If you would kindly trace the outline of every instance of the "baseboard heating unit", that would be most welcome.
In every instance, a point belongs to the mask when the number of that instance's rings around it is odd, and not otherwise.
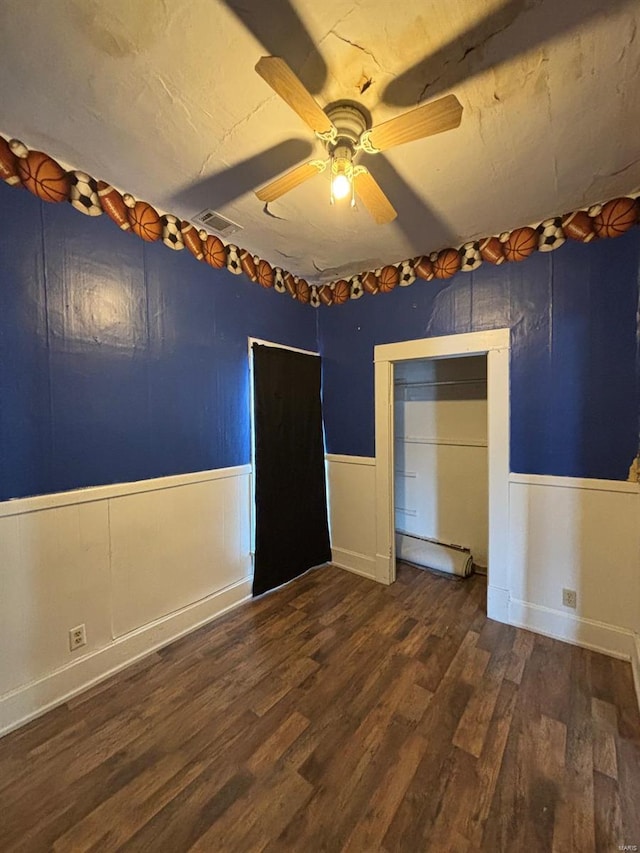
[[[470,549],[461,546],[442,543],[432,539],[411,535],[402,531],[396,531],[396,558],[418,566],[461,577],[467,577],[473,573],[473,561]]]

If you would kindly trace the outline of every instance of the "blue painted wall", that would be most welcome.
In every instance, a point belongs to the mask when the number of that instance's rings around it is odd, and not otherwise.
[[[386,295],[366,296],[343,306],[319,310],[320,349],[324,360],[324,411],[328,453],[374,456],[373,346],[377,344],[503,327],[511,327],[511,470],[522,473],[624,479],[638,448],[639,379],[637,325],[640,230],[635,229],[621,237],[586,246],[570,241],[551,254],[536,254],[519,264],[483,265],[474,273],[460,273],[448,282],[417,282]]]
[[[315,350],[317,313],[282,295],[196,261],[186,250],[174,253],[161,244],[145,244],[135,236],[122,233],[108,217],[88,218],[66,204],[43,204],[25,190],[11,188],[0,182],[0,479],[0,500],[16,497],[244,464],[250,461],[250,441],[247,336],[253,336]]]
[[[638,448],[639,362],[636,319],[640,262],[640,229],[617,239],[585,246],[569,242],[553,254],[537,254],[521,264],[487,265],[446,282],[417,282],[411,287],[316,312],[281,295],[195,261],[186,250],[178,253],[122,233],[106,216],[88,219],[66,205],[43,204],[25,191],[0,185],[0,499],[242,464],[250,461],[247,336],[254,336],[314,350],[319,341],[324,359],[325,426],[328,452],[369,456],[374,455],[373,346],[380,343],[507,326],[512,328],[511,469],[518,472],[623,479]]]

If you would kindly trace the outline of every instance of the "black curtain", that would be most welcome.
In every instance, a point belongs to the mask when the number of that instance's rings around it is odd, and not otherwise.
[[[253,595],[259,595],[292,579],[312,567],[329,561],[331,557],[327,516],[321,405],[321,365],[319,357],[253,343],[256,479],[256,546],[253,587]]]

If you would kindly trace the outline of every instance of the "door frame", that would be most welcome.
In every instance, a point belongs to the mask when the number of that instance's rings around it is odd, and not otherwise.
[[[395,582],[394,431],[394,366],[396,362],[430,358],[451,358],[487,354],[488,459],[489,527],[487,614],[498,621],[508,622],[509,582],[508,551],[510,404],[509,397],[510,329],[502,328],[483,332],[465,333],[374,346],[375,405],[376,578],[387,585]]]

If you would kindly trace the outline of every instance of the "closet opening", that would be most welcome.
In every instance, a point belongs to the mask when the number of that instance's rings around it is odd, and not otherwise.
[[[394,366],[394,503],[396,559],[452,577],[462,578],[474,573],[487,575],[488,555],[488,511],[489,497],[488,474],[487,383],[487,355],[482,354],[450,358],[430,358],[401,361]]]
[[[457,376],[441,373],[438,378],[437,371],[464,371],[482,364],[486,365],[486,410],[487,496],[487,616],[498,621],[509,623],[510,593],[509,560],[509,456],[510,434],[509,413],[510,329],[499,329],[376,345],[374,350],[375,384],[375,409],[376,579],[388,585],[396,580],[396,508],[417,510],[415,516],[403,515],[403,523],[418,521],[418,507],[404,506],[402,501],[407,501],[409,476],[397,487],[401,497],[396,501],[396,468],[413,474],[408,453],[417,453],[415,446],[407,444],[407,453],[396,462],[396,438],[395,419],[396,375],[399,384],[414,374],[406,374],[404,365],[409,362],[427,362],[426,366],[410,368],[414,370],[431,371],[428,375],[436,381],[448,382]],[[455,439],[470,445],[472,438],[455,426],[456,432],[440,436],[440,426],[455,427],[446,420],[455,408],[448,406],[448,413],[437,414],[440,424],[435,438]],[[398,434],[427,439],[435,437],[405,422]],[[432,456],[453,453],[457,443],[451,441],[445,451],[432,449],[446,447],[440,444],[425,444]],[[450,511],[438,502],[438,518],[430,521],[443,525]],[[460,476],[469,489],[473,487],[471,469],[463,469]],[[470,388],[485,374],[467,374],[459,377],[471,379]],[[481,547],[477,549],[476,563],[481,566],[484,562]],[[460,362],[453,366],[438,367],[440,361]],[[478,399],[474,416],[480,419]],[[427,396],[415,388],[415,396]],[[411,400],[410,403],[425,403],[429,401]],[[480,356],[480,363],[468,360]],[[457,542],[453,544],[471,545],[475,543]]]

